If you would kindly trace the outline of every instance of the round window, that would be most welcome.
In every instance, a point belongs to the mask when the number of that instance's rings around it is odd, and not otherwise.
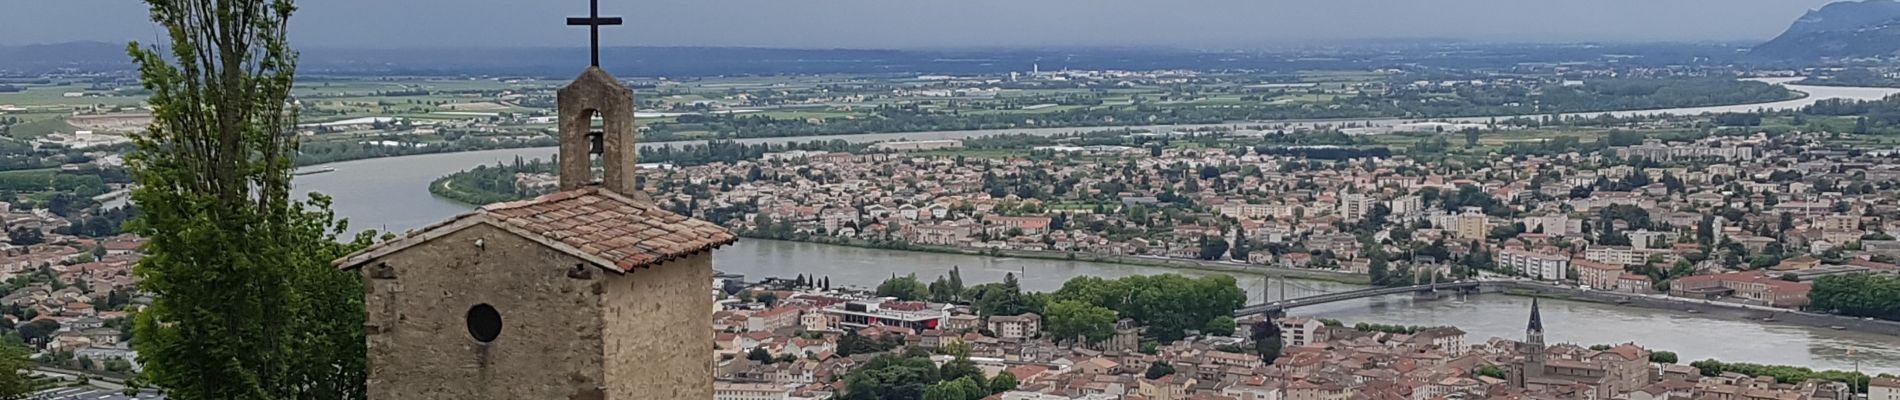
[[[472,307],[468,312],[466,318],[469,332],[474,339],[484,343],[493,342],[501,332],[503,326],[501,318],[497,310],[488,304],[479,304]]]

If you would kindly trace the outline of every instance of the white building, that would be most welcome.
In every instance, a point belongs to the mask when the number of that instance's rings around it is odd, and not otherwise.
[[[1563,213],[1553,215],[1537,216],[1520,218],[1518,222],[1522,223],[1528,232],[1537,232],[1552,236],[1574,236],[1582,233],[1582,221],[1573,219]]]
[[[1408,195],[1395,198],[1387,202],[1392,215],[1399,216],[1408,216],[1426,211],[1421,197],[1416,195]]]
[[[1372,209],[1378,203],[1375,198],[1362,194],[1348,194],[1341,196],[1340,207],[1342,217],[1349,221],[1359,221],[1365,219]]]
[[[1569,268],[1569,257],[1565,255],[1517,249],[1507,249],[1499,253],[1498,262],[1500,266],[1517,269],[1525,276],[1542,281],[1553,281],[1565,279]]]
[[[1672,235],[1668,233],[1645,230],[1638,230],[1626,233],[1630,240],[1630,242],[1635,249],[1642,250],[1670,249],[1672,244],[1670,239]]]
[[[1288,346],[1302,346],[1313,343],[1325,342],[1329,338],[1328,328],[1321,322],[1315,319],[1299,318],[1287,318],[1277,321],[1280,325],[1283,345]]]
[[[1585,258],[1591,261],[1608,264],[1617,265],[1636,265],[1641,264],[1646,260],[1641,256],[1629,247],[1621,246],[1593,246],[1585,251]]]
[[[1040,330],[1040,316],[1032,312],[1017,316],[993,316],[989,318],[988,325],[989,329],[999,337],[1004,339],[1025,338],[1035,336]]]
[[[1868,393],[1867,400],[1900,400],[1900,379],[1883,377],[1876,377],[1871,380]]]
[[[714,384],[715,400],[787,400],[790,396],[791,388],[767,383],[740,383],[719,381]]]
[[[900,326],[919,331],[938,328],[949,316],[949,305],[915,302],[898,301],[890,299],[853,301],[831,306],[823,309],[823,313],[834,316],[839,325],[846,328],[857,329],[875,325]]]

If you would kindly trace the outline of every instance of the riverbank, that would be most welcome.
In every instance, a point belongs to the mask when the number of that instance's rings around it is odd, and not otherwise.
[[[759,237],[741,233],[747,240],[771,240],[883,250],[978,256],[1001,258],[1016,258],[1061,261],[1076,261],[1225,273],[1248,274],[1279,278],[1289,278],[1359,285],[1370,285],[1370,277],[1363,275],[1336,271],[1282,268],[1230,262],[1100,254],[1075,252],[965,248],[961,247],[908,244],[900,246],[879,245],[871,242],[859,240],[791,240]]]
[[[1335,271],[1282,268],[1233,262],[1229,262],[1055,251],[987,249],[912,244],[884,245],[868,241],[851,239],[801,240],[762,237],[741,232],[741,236],[753,240],[774,240],[886,250],[924,252],[946,254],[1067,261],[1079,261],[1205,271],[1210,272],[1251,274],[1279,278],[1291,278],[1360,285],[1370,285],[1370,276]],[[494,202],[518,200],[513,198],[501,198],[487,193],[457,189],[452,175],[432,181],[428,189],[432,196],[472,207]]]
[[[1614,305],[1618,306],[1672,311],[1711,317],[1760,323],[1822,328],[1888,335],[1900,334],[1900,321],[1890,321],[1760,307],[1741,304],[1705,301],[1663,296],[1601,291],[1587,291],[1575,288],[1516,281],[1495,281],[1487,285],[1498,289],[1500,294]]]
[[[951,130],[903,129],[814,135],[745,137],[721,139],[743,144],[779,144],[815,140],[844,140],[854,142],[873,142],[903,139],[914,140],[960,139],[999,134],[1017,134],[1046,135],[1122,130],[1191,130],[1221,127],[1258,126],[1278,126],[1301,127],[1358,125],[1367,126],[1389,126],[1411,121],[1446,121],[1478,123],[1515,118],[1543,118],[1546,114],[1522,114],[1518,115],[1450,115],[1427,117],[1371,116],[1327,118],[1243,119],[1208,123],[1122,124],[1117,123]],[[1589,118],[1609,114],[1621,118],[1644,116],[1678,115],[1796,109],[1820,100],[1839,98],[1862,100],[1880,99],[1900,89],[1832,86],[1808,86],[1787,83],[1792,79],[1760,79],[1756,81],[1787,87],[1789,94],[1786,98],[1741,103],[1659,108],[1643,108],[1564,112],[1560,116]],[[532,140],[484,143],[470,146],[390,147],[377,152],[334,156],[299,156],[297,166],[314,166],[383,158],[497,150],[554,148],[552,137]],[[642,140],[638,145],[642,148],[704,144],[711,140],[697,137],[679,137],[665,140]]]
[[[519,200],[521,199],[495,193],[476,190],[465,190],[454,185],[456,174],[452,174],[431,182],[428,189],[433,196],[469,206],[472,208],[487,204]]]

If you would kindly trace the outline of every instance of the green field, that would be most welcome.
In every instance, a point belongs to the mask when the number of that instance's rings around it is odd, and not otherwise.
[[[74,92],[83,92],[95,94],[103,94],[107,92],[86,91],[83,85],[27,85],[23,91],[0,93],[0,105],[10,105],[27,108],[36,111],[71,111],[73,107],[82,107],[95,105],[114,106],[135,106],[143,103],[143,96],[109,96],[65,97],[65,93]]]

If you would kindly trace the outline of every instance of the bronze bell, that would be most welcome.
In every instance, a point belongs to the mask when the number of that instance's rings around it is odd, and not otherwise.
[[[604,151],[604,132],[598,131],[592,131],[587,134],[590,144],[590,154],[601,155]]]

